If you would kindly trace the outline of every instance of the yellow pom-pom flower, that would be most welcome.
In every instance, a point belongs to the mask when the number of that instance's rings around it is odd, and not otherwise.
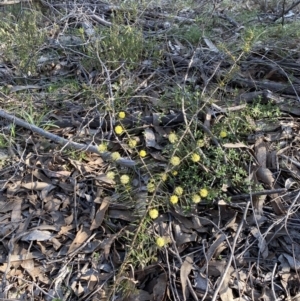
[[[154,183],[153,182],[149,182],[147,185],[147,191],[151,193],[155,191],[155,187],[156,188]]]
[[[121,176],[120,179],[121,183],[124,184],[124,185],[129,183],[130,179],[131,178],[127,175],[125,174]]]
[[[176,170],[175,169],[172,173],[173,177],[174,176],[178,175],[178,171]]]
[[[200,195],[196,194],[195,193],[192,197],[192,199],[193,203],[197,203],[196,204],[200,202],[201,202],[201,198]]]
[[[176,195],[172,195],[170,198],[170,202],[173,204],[177,204],[178,202],[178,196]]]
[[[166,173],[162,173],[161,175],[160,173],[160,178],[164,183],[167,179],[167,174]]]
[[[149,211],[149,215],[152,219],[156,219],[158,217],[159,213],[157,209],[152,209]]]
[[[202,146],[203,148],[205,144],[203,139],[199,139],[197,142],[197,146],[201,148]]]
[[[119,125],[115,127],[115,132],[117,135],[121,135],[124,131],[123,127],[120,125]]]
[[[107,145],[105,144],[99,144],[98,146],[98,150],[101,154],[102,153],[107,151]]]
[[[170,133],[168,137],[169,142],[173,144],[177,142],[178,140],[178,138],[176,134],[174,133]]]
[[[141,150],[139,153],[140,157],[144,158],[145,156],[146,158],[147,152],[145,150]]]
[[[180,158],[176,156],[172,156],[174,157],[171,157],[170,162],[173,166],[178,166],[180,163]]]
[[[179,186],[174,189],[174,194],[178,196],[181,196],[183,193],[183,188]]]
[[[156,240],[156,242],[157,246],[161,248],[162,247],[166,245],[167,241],[162,237],[158,237]]]
[[[120,156],[119,152],[113,152],[111,155],[112,160],[115,161],[116,161],[121,158],[121,154]]]
[[[113,171],[109,171],[108,173],[107,171],[106,177],[111,180],[114,180],[115,176],[115,173]]]
[[[138,142],[134,139],[130,139],[128,142],[129,147],[132,148],[136,147],[137,143]]]
[[[204,198],[208,196],[208,190],[205,188],[204,188],[200,190],[199,193],[202,198]]]
[[[220,132],[220,137],[223,138],[227,137],[227,132],[223,130],[223,131]]]
[[[125,112],[124,111],[120,111],[122,112],[119,112],[118,116],[120,119],[124,119],[126,116]]]
[[[193,153],[191,156],[191,160],[194,162],[199,162],[200,160],[200,155],[196,153]]]

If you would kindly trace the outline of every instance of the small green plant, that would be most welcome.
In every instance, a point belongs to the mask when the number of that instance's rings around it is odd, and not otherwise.
[[[39,28],[38,24],[40,21],[41,16],[39,12],[23,10],[19,18],[17,24],[11,14],[7,15],[5,20],[0,22],[0,40],[7,42],[2,44],[1,45],[2,49],[0,48],[3,52],[6,60],[14,63],[14,64],[18,63],[20,68],[26,75],[29,73],[33,76],[36,72],[36,64],[40,48],[44,42],[46,35],[45,30]]]
[[[6,148],[8,145],[8,143],[4,136],[1,134],[0,135],[0,148]]]

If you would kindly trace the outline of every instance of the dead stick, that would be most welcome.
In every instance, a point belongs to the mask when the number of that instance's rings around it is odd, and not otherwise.
[[[278,193],[283,193],[287,191],[287,189],[285,188],[280,188],[278,189],[268,190],[257,192],[252,192],[250,196],[250,194],[245,194],[230,196],[231,200],[246,199],[250,198],[252,196],[257,196],[268,195]]]
[[[109,152],[100,153],[97,147],[92,145],[87,145],[74,142],[63,138],[44,130],[17,117],[9,114],[1,109],[0,111],[0,117],[7,119],[19,126],[23,127],[32,131],[49,139],[54,142],[67,148],[71,148],[76,149],[82,151],[86,151],[100,155],[104,160],[111,160],[111,153]],[[127,166],[135,166],[135,161],[127,159],[121,158],[116,161],[119,164]]]

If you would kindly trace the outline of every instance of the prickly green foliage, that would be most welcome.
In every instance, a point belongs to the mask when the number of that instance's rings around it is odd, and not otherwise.
[[[8,15],[5,20],[0,20],[0,40],[5,42],[1,46],[5,59],[19,65],[19,67],[26,75],[29,71],[32,75],[36,73],[36,64],[40,49],[45,40],[45,30],[40,28],[38,24],[41,20],[41,16],[38,12],[28,11],[23,11],[16,23],[12,15]]]

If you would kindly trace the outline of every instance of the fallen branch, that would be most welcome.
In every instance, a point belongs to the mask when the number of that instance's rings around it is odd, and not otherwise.
[[[66,148],[70,148],[82,151],[86,151],[100,155],[104,160],[111,160],[111,153],[109,152],[100,153],[97,147],[93,145],[87,145],[74,142],[63,138],[44,130],[17,117],[9,114],[1,109],[0,112],[0,117],[8,120],[19,126],[23,127],[49,139],[54,142],[65,147]],[[119,164],[127,166],[134,166],[136,161],[121,158],[115,162]]]
[[[256,196],[269,195],[276,193],[283,193],[287,192],[287,189],[285,188],[280,188],[278,189],[266,190],[258,192],[253,192],[250,194],[243,194],[231,196],[231,200],[248,199],[252,197],[252,196]]]

